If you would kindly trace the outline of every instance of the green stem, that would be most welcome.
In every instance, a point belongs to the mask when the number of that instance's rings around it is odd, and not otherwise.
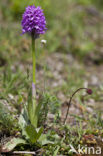
[[[32,75],[33,73],[33,77],[32,90],[32,94],[34,98],[36,95],[36,85],[35,87],[36,83],[36,61],[35,48],[35,39],[33,34],[32,37],[32,57],[33,67],[33,71]]]
[[[33,33],[32,35],[32,61],[33,65],[32,70],[33,81],[32,84],[32,106],[31,109],[30,107],[31,111],[30,115],[31,114],[30,120],[32,125],[36,128],[37,128],[37,124],[38,120],[37,112],[36,109],[37,111],[36,98],[36,60],[35,45],[35,38]]]

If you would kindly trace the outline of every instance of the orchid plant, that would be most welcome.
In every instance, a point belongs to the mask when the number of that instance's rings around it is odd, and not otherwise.
[[[36,59],[35,42],[37,38],[39,38],[40,35],[45,33],[47,29],[46,26],[46,20],[43,11],[40,6],[36,7],[33,4],[32,6],[28,6],[25,11],[22,18],[22,32],[23,34],[28,33],[31,37],[31,41],[32,41],[31,45],[32,53],[32,62],[33,66],[32,75],[33,75],[32,82],[32,96],[28,97],[31,99],[29,100],[28,101],[27,106],[25,110],[25,112],[27,117],[26,119],[28,120],[23,119],[26,121],[24,127],[22,125],[22,130],[26,132],[27,136],[29,136],[31,142],[33,143],[37,142],[35,141],[39,138],[43,131],[43,129],[42,127],[38,128],[38,122],[39,112],[41,107],[41,103],[37,105],[36,98]],[[33,135],[35,136],[31,135],[31,130]],[[37,139],[35,138],[37,137]]]
[[[28,104],[28,111],[29,119],[32,125],[36,128],[37,128],[38,118],[37,112],[39,111],[40,106],[37,106],[36,101],[36,60],[35,43],[36,39],[42,34],[44,34],[47,28],[46,27],[46,20],[42,9],[40,8],[42,7],[35,7],[33,4],[32,6],[28,6],[25,11],[22,18],[22,32],[23,34],[26,33],[30,34],[32,42],[32,55],[33,69],[32,73],[33,73],[32,92],[32,104]]]
[[[13,138],[10,142],[6,144],[2,150],[5,151],[5,149],[9,151],[10,151],[14,148],[19,144],[27,144],[28,140],[30,144],[38,143],[42,143],[42,139],[41,135],[43,132],[43,127],[38,127],[38,122],[39,114],[42,104],[37,104],[36,99],[36,54],[35,45],[36,39],[40,37],[40,35],[45,33],[47,29],[46,26],[46,20],[43,11],[40,6],[36,7],[33,5],[31,6],[26,7],[25,11],[22,17],[22,23],[21,21],[22,29],[22,34],[28,33],[31,37],[31,41],[32,57],[32,64],[33,68],[32,73],[32,88],[28,97],[28,101],[23,110],[20,116],[19,121],[20,128],[22,129],[22,135],[26,138],[25,140],[20,138]],[[43,135],[43,139],[47,139],[44,137]],[[48,141],[44,140],[46,141],[45,143]]]

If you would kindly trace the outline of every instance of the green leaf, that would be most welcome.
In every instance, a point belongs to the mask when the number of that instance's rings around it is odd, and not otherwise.
[[[47,139],[47,135],[46,134],[42,134],[38,140],[38,141],[42,146],[48,144],[53,144],[55,143]]]
[[[30,89],[28,96],[28,100],[27,109],[29,118],[32,125],[36,128],[37,128],[38,117],[36,111],[36,106],[37,108],[36,103],[36,99],[32,99],[32,90]]]
[[[25,129],[26,132],[32,144],[36,143],[37,141],[40,137],[43,131],[43,128],[42,127],[38,129],[35,129],[35,127],[31,125],[28,125]]]
[[[28,113],[30,120],[31,121],[33,113],[32,108],[32,91],[31,88],[28,94],[28,103],[27,107]]]
[[[27,124],[26,120],[24,116],[25,116],[24,113],[25,113],[24,109],[23,109],[21,114],[19,118],[19,124],[21,129],[23,129]]]
[[[12,139],[7,143],[4,145],[3,144],[2,151],[3,152],[8,152],[12,151],[15,147],[21,144],[26,144],[26,141],[20,138],[14,138]]]
[[[23,109],[21,114],[19,118],[19,125],[22,131],[22,135],[26,137],[27,140],[28,138],[28,136],[25,130],[25,127],[30,124],[30,122],[28,116],[27,109],[26,108],[26,104],[24,108],[25,109]]]
[[[33,101],[32,106],[33,104],[32,109],[33,111],[32,116],[33,114],[31,122],[34,127],[37,128],[38,118],[37,109],[37,105],[36,100],[37,99],[33,98]]]
[[[35,113],[37,117],[38,117],[42,104],[42,102],[41,102],[37,105],[36,110],[36,112]]]
[[[37,132],[34,126],[30,125],[28,125],[25,129],[28,136],[32,144],[33,143],[34,144],[37,140]]]
[[[38,129],[37,132],[37,138],[38,140],[43,132],[43,127],[42,127]]]
[[[33,99],[33,103],[32,110],[33,110],[32,114],[33,114],[31,122],[34,127],[37,128],[38,121],[39,117],[39,113],[42,105],[42,103],[39,103],[37,106],[36,101],[36,99]]]

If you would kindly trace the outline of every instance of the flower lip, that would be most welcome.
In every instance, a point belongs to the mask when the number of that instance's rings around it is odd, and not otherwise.
[[[21,21],[22,29],[22,34],[27,33],[34,34],[34,37],[36,37],[40,35],[40,34],[44,34],[47,29],[46,26],[46,21],[43,11],[40,6],[36,7],[33,5],[31,6],[26,7],[25,11],[22,17],[22,23]]]

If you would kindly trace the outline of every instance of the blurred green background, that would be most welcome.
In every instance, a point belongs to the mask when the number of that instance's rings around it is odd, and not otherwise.
[[[102,42],[103,36],[101,35],[103,31],[103,18],[102,14],[103,8],[103,1],[101,0],[64,0],[66,1],[60,0],[26,0],[0,0],[0,5],[0,39],[2,44],[0,50],[1,55],[3,51],[7,50],[11,52],[13,47],[13,51],[15,51],[15,47],[17,43],[20,47],[19,38],[24,38],[20,36],[21,32],[21,28],[20,23],[21,25],[22,14],[24,11],[26,6],[28,5],[35,4],[36,6],[40,5],[44,10],[47,22],[47,28],[48,28],[47,32],[42,38],[47,40],[47,45],[44,50],[50,52],[71,53],[76,57],[82,61],[87,60],[85,59],[91,58],[94,62],[101,63],[102,48],[103,44]],[[8,48],[3,46],[4,42],[3,38],[8,38]],[[38,45],[38,53],[40,52],[41,54],[41,47],[40,49]],[[9,46],[10,44],[12,47],[11,49]]]

